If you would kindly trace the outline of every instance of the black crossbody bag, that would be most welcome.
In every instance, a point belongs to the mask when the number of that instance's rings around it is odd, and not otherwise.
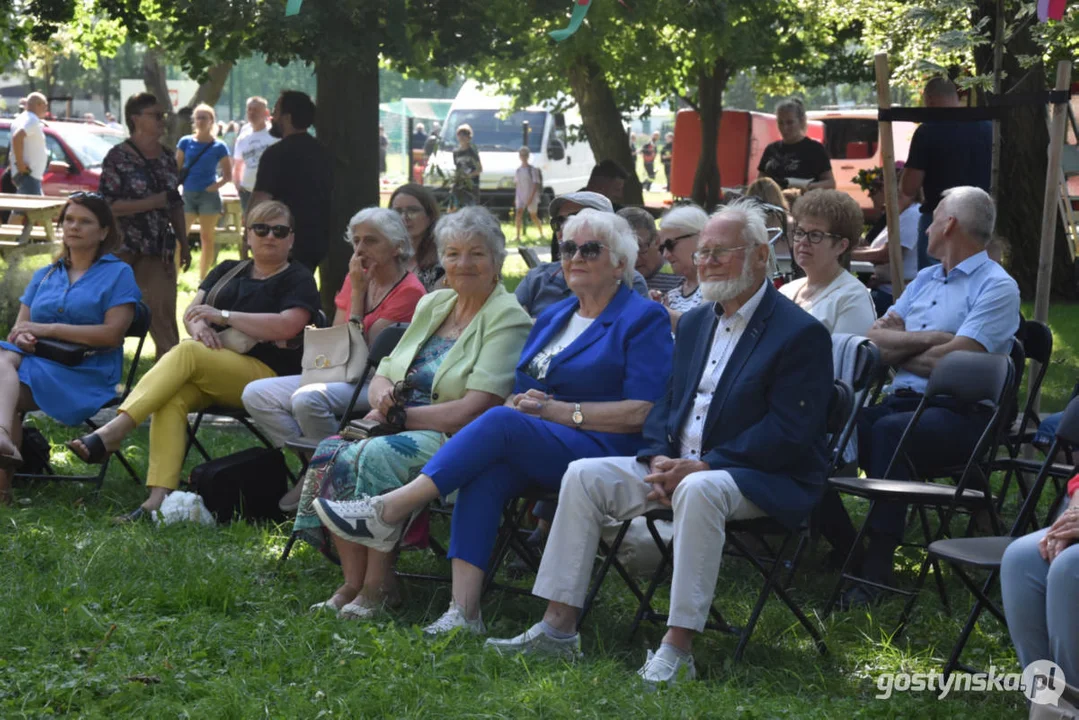
[[[87,358],[100,352],[102,348],[50,338],[38,338],[33,353],[36,357],[53,361],[63,365],[71,367],[80,365]],[[40,283],[43,284],[59,266],[60,261],[56,261]]]

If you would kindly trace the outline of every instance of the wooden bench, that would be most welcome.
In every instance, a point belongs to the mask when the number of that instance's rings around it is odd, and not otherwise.
[[[222,223],[223,227],[217,227],[215,237],[215,243],[233,243],[238,245],[242,242],[243,234],[243,216],[240,202],[238,197],[223,196],[222,200],[223,204]],[[199,237],[201,229],[199,223],[195,222],[191,227],[188,234],[189,240]]]

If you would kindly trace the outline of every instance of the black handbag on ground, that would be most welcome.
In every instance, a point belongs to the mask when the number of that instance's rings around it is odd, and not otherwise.
[[[23,463],[19,470],[20,474],[39,475],[47,473],[49,469],[50,454],[51,448],[50,443],[38,429],[24,424],[22,428],[22,440],[20,448]]]
[[[280,521],[284,519],[284,514],[278,507],[279,500],[288,490],[287,469],[282,451],[261,447],[244,450],[228,456],[212,460],[196,467],[191,473],[189,481],[193,491],[201,496],[207,508],[219,523],[228,523],[237,517],[249,521],[267,520]]]

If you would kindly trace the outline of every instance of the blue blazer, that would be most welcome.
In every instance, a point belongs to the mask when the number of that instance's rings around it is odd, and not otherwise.
[[[642,297],[623,285],[593,323],[565,349],[551,360],[544,380],[537,380],[527,373],[528,364],[563,328],[580,306],[577,297],[571,297],[554,304],[540,314],[527,339],[516,369],[515,394],[538,388],[558,400],[572,402],[600,402],[632,399],[653,402],[661,400],[671,369],[673,346],[668,313],[660,304]],[[642,445],[641,434],[588,432],[590,436],[605,446],[611,455],[634,455]]]
[[[747,325],[719,381],[703,427],[701,459],[714,469],[730,471],[742,494],[775,519],[794,529],[805,519],[823,493],[827,474],[826,432],[828,408],[833,388],[832,341],[825,327],[769,284],[759,305]],[[643,429],[648,446],[637,455],[644,462],[658,455],[681,457],[680,433],[692,407],[718,322],[715,304],[704,304],[684,314],[679,323],[674,353],[674,369],[665,398],[655,405]]]

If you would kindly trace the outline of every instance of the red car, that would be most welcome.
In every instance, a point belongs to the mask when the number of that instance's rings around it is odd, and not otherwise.
[[[46,144],[49,155],[49,164],[43,179],[43,191],[45,195],[66,195],[78,191],[97,192],[99,183],[102,162],[106,154],[117,143],[104,139],[103,132],[123,138],[123,133],[107,128],[102,131],[96,126],[91,130],[85,122],[45,121]],[[0,119],[0,168],[7,167],[11,140],[10,131],[11,119]]]

